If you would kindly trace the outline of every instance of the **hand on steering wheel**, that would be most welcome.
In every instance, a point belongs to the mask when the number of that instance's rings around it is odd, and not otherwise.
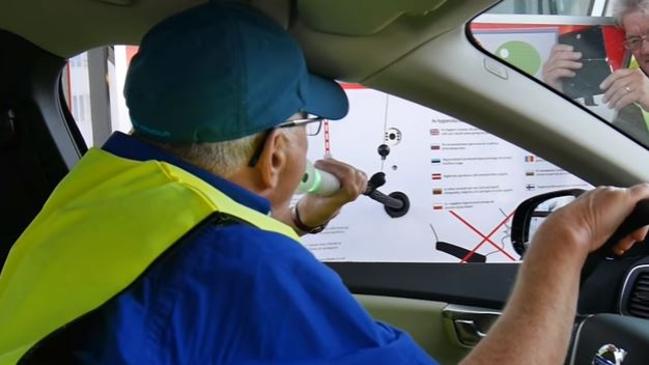
[[[632,247],[635,243],[643,240],[647,234],[649,227],[649,184],[644,183],[629,188],[599,187],[583,194],[574,201],[558,210],[547,219],[537,232],[533,239],[551,242],[553,237],[562,237],[569,236],[574,247],[563,247],[567,251],[571,250],[586,259],[582,273],[582,280],[590,274],[597,263],[611,255],[621,255]]]

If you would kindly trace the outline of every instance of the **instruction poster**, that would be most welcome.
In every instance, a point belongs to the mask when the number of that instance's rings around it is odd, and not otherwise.
[[[590,187],[587,183],[533,154],[461,121],[414,103],[373,90],[360,87],[346,87],[351,111],[345,119],[326,123],[318,136],[310,137],[308,155],[312,162],[328,154],[367,172],[368,177],[377,172],[386,173],[386,184],[379,189],[386,194],[397,191],[407,194],[411,207],[405,217],[391,218],[379,203],[362,195],[355,202],[348,204],[322,233],[303,236],[303,243],[322,261],[393,262],[448,262],[452,263],[481,262],[494,263],[519,261],[520,257],[511,246],[509,232],[513,211],[520,202],[530,196],[550,191],[577,187],[586,189]],[[382,144],[389,146],[389,155],[382,157],[377,151]]]

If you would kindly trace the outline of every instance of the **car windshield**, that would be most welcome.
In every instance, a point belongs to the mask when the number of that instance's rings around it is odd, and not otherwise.
[[[476,42],[488,52],[538,80],[598,116],[617,130],[649,148],[649,81],[645,73],[649,68],[649,46],[646,41],[649,28],[649,16],[640,1],[552,0],[529,1],[523,0],[506,0],[474,19],[470,26],[470,30]]]

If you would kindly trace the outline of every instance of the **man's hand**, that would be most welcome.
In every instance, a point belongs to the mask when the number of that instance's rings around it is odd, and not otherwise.
[[[608,103],[609,108],[613,108],[619,110],[633,103],[638,103],[645,111],[649,111],[649,80],[641,70],[621,69],[611,74],[601,83],[600,88],[605,91],[603,101]]]
[[[536,233],[532,247],[557,245],[564,245],[569,242],[557,243],[556,237],[570,237],[569,243],[574,243],[577,251],[585,257],[589,253],[594,251],[603,245],[622,222],[631,212],[638,201],[649,197],[649,184],[639,184],[630,188],[600,187],[585,193],[571,203],[563,207],[548,217]],[[629,249],[635,242],[643,240],[649,228],[643,227],[633,232],[616,244],[613,251],[620,255]]]
[[[562,44],[556,44],[552,49],[548,61],[543,65],[542,74],[542,78],[545,83],[554,88],[560,91],[563,91],[562,84],[562,79],[567,78],[571,78],[575,76],[575,71],[583,67],[583,63],[579,62],[582,56],[582,52],[575,52],[573,46]]]
[[[640,184],[627,189],[608,187],[601,187],[583,194],[579,198],[550,215],[536,232],[531,246],[520,269],[515,287],[505,309],[488,334],[463,361],[462,365],[493,364],[562,364],[565,359],[576,312],[581,267],[587,255],[603,245],[640,200],[649,198],[649,184]],[[618,255],[630,248],[635,242],[643,239],[647,232],[647,226],[635,231],[616,244]]]
[[[338,178],[341,186],[339,191],[330,196],[324,197],[311,194],[305,194],[297,204],[301,220],[306,225],[310,227],[315,227],[327,222],[337,215],[343,205],[354,200],[367,189],[367,177],[365,173],[345,163],[332,159],[317,160],[313,165],[318,169],[329,172]]]

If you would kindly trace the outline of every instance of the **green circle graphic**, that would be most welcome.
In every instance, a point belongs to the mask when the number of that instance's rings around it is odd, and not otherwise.
[[[519,68],[530,75],[535,75],[540,70],[542,61],[540,54],[531,44],[521,41],[509,41],[501,45],[496,51],[495,55],[502,59]]]

